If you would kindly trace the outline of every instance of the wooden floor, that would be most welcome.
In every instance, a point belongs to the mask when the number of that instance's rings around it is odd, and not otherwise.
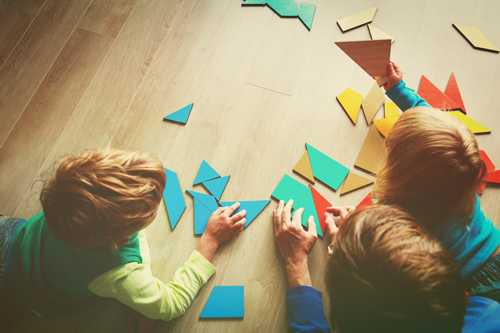
[[[500,168],[500,55],[473,49],[453,27],[452,23],[476,26],[499,48],[500,44],[500,2],[493,0],[350,0],[308,0],[318,5],[311,32],[296,18],[282,19],[267,7],[242,7],[238,0],[0,0],[0,214],[30,218],[41,210],[38,198],[41,182],[64,154],[77,154],[88,148],[111,147],[152,152],[170,169],[178,173],[182,190],[189,190],[203,158],[222,175],[232,175],[222,200],[267,200],[283,175],[288,174],[306,184],[305,180],[292,173],[292,169],[304,152],[306,141],[359,174],[374,179],[355,167],[354,163],[369,129],[362,114],[354,127],[335,97],[349,87],[366,96],[374,81],[342,52],[333,42],[370,39],[366,26],[342,34],[336,20],[375,6],[379,7],[372,25],[395,37],[391,58],[403,68],[408,85],[416,89],[423,74],[443,91],[451,73],[456,75],[469,116],[493,130],[491,134],[477,136],[480,146]],[[287,327],[285,292],[287,287],[283,261],[274,240],[271,213],[277,204],[274,200],[239,237],[222,245],[215,257],[216,274],[200,292],[184,316],[172,321],[159,323],[154,332],[285,332]],[[185,194],[187,208],[173,233],[163,206],[157,219],[147,230],[155,275],[167,282],[195,248],[199,238],[194,236],[192,199]],[[84,312],[48,321],[29,315],[12,328],[12,332],[125,332],[125,307],[113,300],[103,300],[99,305]],[[199,316],[213,287],[218,285],[243,285],[245,289],[245,318],[240,320],[200,320]],[[327,314],[329,310],[324,281],[327,241],[319,239],[311,255],[310,268],[314,286],[323,292]],[[335,205],[356,205],[370,191],[370,187],[341,196],[320,183],[315,187]],[[485,213],[499,226],[500,187],[488,185],[481,200]],[[194,108],[186,126],[161,121],[164,116],[194,101]]]

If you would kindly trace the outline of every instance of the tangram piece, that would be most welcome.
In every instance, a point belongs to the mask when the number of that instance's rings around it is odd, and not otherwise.
[[[230,176],[229,175],[221,178],[217,178],[209,181],[203,182],[203,184],[208,191],[214,196],[217,201],[219,201],[222,194],[229,180]]]
[[[449,111],[451,112],[446,112],[466,125],[472,132],[476,134],[485,133],[491,133],[491,130],[488,129],[482,125],[473,120],[461,112],[459,111]]]
[[[301,2],[299,6],[299,9],[298,14],[299,18],[310,31],[312,24],[316,8],[316,5],[307,3]]]
[[[381,88],[375,83],[368,94],[362,102],[362,106],[367,123],[370,124],[385,100],[385,96]]]
[[[431,82],[424,76],[422,76],[417,93],[422,98],[426,100],[428,104],[435,108],[442,110],[456,110],[461,108],[440,90]]]
[[[314,177],[335,190],[337,190],[340,185],[343,181],[349,172],[349,169],[310,145],[306,143],[306,147],[310,158],[311,164],[312,169],[314,174]]]
[[[247,227],[265,207],[269,204],[270,200],[260,200],[258,201],[240,201],[240,206],[232,215],[239,213],[242,210],[246,210],[246,222],[243,227]],[[230,202],[220,202],[220,206],[226,207],[231,206],[238,201],[232,201]]]
[[[195,103],[192,103],[175,112],[163,118],[163,119],[185,124],[187,121],[191,111],[194,104]]]
[[[376,81],[379,87],[380,87],[386,84],[388,80],[388,77],[386,76],[382,76],[384,77],[376,76],[378,77],[374,77],[374,78]]]
[[[308,186],[307,190],[294,211],[293,215],[299,208],[305,208],[301,216],[301,221],[302,225],[308,227],[307,221],[310,216],[314,216],[314,222],[316,225],[316,230],[318,235],[323,237],[323,233],[321,225],[319,222],[318,216],[315,205],[310,186]]]
[[[469,42],[474,48],[486,50],[491,51],[498,53],[500,50],[492,43],[488,39],[478,28],[462,25],[456,24],[452,24]]]
[[[336,97],[339,102],[342,106],[345,111],[349,116],[352,122],[356,124],[361,105],[363,97],[362,95],[348,87],[346,90]]]
[[[372,204],[371,193],[367,193],[369,194],[360,202],[356,208],[357,209],[362,207],[371,206]]]
[[[370,34],[372,40],[380,40],[389,39],[391,40],[391,44],[393,43],[395,39],[393,37],[386,33],[382,31],[370,24],[368,24],[368,27]]]
[[[212,212],[216,210],[219,207],[214,197],[206,194],[193,191],[187,190],[188,193],[193,196],[194,199],[199,201],[201,203],[208,209]]]
[[[172,231],[174,229],[186,207],[179,181],[176,173],[165,168],[164,167],[166,175],[166,183],[163,195]]]
[[[378,120],[374,120],[374,123],[377,128],[381,134],[386,138],[388,134],[400,116],[398,116],[400,115],[392,117],[379,119]]]
[[[387,118],[395,116],[400,116],[400,112],[399,112],[398,108],[394,102],[387,102],[384,104],[385,114],[385,118]]]
[[[371,22],[372,21],[377,10],[377,6],[372,8],[364,11],[350,16],[337,21],[337,23],[342,31],[345,32],[349,30]]]
[[[267,2],[267,0],[247,0],[241,4],[243,5],[241,6],[256,5],[265,5]]]
[[[486,185],[486,181],[485,180],[490,172],[492,172],[495,170],[495,166],[494,165],[485,151],[481,150],[480,149],[480,154],[481,158],[484,162],[486,165],[487,171],[486,175],[483,180],[483,182],[481,182],[476,191],[478,194],[482,194],[484,189]]]
[[[459,108],[466,114],[466,110],[462,99],[454,73],[452,73],[449,80],[446,88],[444,94],[449,97],[452,101],[454,101]]]
[[[315,183],[314,180],[313,172],[311,166],[309,156],[307,151],[307,149],[301,158],[295,166],[293,170],[313,183]]]
[[[215,178],[219,178],[221,176],[204,160],[203,160],[201,165],[194,182],[193,185],[197,185],[198,184]]]
[[[344,194],[363,187],[372,184],[374,181],[368,179],[350,172],[345,182],[340,195]]]
[[[356,41],[336,42],[335,44],[340,48],[368,74],[373,77],[380,77],[387,76],[387,64],[390,60],[391,42],[390,40],[367,40],[365,41]]]
[[[212,212],[199,201],[195,198],[194,199],[194,227],[195,235],[198,235],[203,234],[206,228],[209,219],[212,213]]]
[[[244,317],[244,286],[215,286],[199,318],[240,318]]]
[[[487,177],[486,177],[485,181],[495,183],[500,183],[500,170],[499,170],[492,172],[488,173]]]
[[[317,190],[312,187],[310,187],[311,192],[314,202],[322,234],[324,235],[325,230],[326,226],[324,215],[327,211],[327,207],[331,207],[332,206]],[[317,220],[315,223],[318,224]]]
[[[376,126],[372,126],[364,143],[360,153],[354,165],[367,171],[375,174],[378,165],[383,159],[385,155],[385,147],[384,142],[382,138],[378,132]]]
[[[306,191],[307,187],[301,183],[296,180],[285,174],[276,188],[271,195],[278,200],[283,200],[286,204],[289,200],[293,199],[294,203],[293,204],[293,208],[295,208]]]
[[[297,17],[298,13],[298,7],[297,3],[293,0],[267,0],[267,5],[275,11],[279,16],[284,17]]]

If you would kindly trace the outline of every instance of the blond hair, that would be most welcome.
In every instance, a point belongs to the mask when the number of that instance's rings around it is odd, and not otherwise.
[[[475,192],[482,178],[486,172],[485,164],[481,159],[476,139],[470,130],[462,123],[440,110],[422,107],[417,107],[403,113],[388,135],[386,141],[387,153],[377,173],[377,181],[373,193],[375,204],[391,203],[398,204],[408,209],[417,216],[428,226],[434,226],[447,220],[458,213],[462,219],[470,216],[473,210],[476,196]]]
[[[85,247],[104,245],[112,249],[116,248],[117,244],[149,224],[156,214],[166,182],[166,176],[161,162],[151,154],[107,149],[107,150],[89,150],[77,156],[65,156],[58,166],[55,176],[46,183],[41,193],[40,198],[48,226],[57,238],[68,244]]]
[[[455,262],[450,252],[408,213],[398,205],[379,205],[356,210],[347,217],[330,245],[330,259],[326,282],[330,298],[332,322],[336,323],[340,332],[346,333],[353,332],[423,332],[460,332],[464,322],[465,308],[464,285]]]

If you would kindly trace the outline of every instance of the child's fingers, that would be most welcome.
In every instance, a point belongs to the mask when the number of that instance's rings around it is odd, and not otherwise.
[[[341,219],[344,219],[349,213],[346,208],[347,207],[340,207],[340,215]]]
[[[332,216],[330,214],[326,213],[324,215],[326,227],[327,228],[331,238],[331,240],[336,233],[337,233],[338,229],[338,228],[335,223]]]
[[[341,207],[331,206],[333,207],[327,207],[327,212],[331,213],[335,216],[339,216],[340,215],[340,211]]]
[[[246,210],[243,210],[234,215],[230,218],[230,222],[233,224],[239,221],[244,217],[246,216]]]
[[[234,212],[235,211],[239,208],[240,204],[239,202],[236,202],[225,210],[222,214],[228,217],[230,217]]]
[[[394,69],[394,71],[399,77],[402,73],[401,68],[396,64],[392,62],[392,65]]]
[[[394,76],[396,76],[395,65],[393,62],[389,62],[387,65],[387,73],[389,77]]]

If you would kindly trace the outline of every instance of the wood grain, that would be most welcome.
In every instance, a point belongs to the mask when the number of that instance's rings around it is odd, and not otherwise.
[[[116,37],[122,28],[130,13],[138,0],[93,0],[86,12],[79,25],[79,28],[110,36],[116,38]]]
[[[0,6],[0,69],[25,32],[32,20],[32,17],[26,14],[16,11],[4,8],[5,7]]]
[[[46,1],[47,0],[2,0],[0,3],[3,6],[12,10],[18,11],[22,13],[26,14],[34,18]]]

